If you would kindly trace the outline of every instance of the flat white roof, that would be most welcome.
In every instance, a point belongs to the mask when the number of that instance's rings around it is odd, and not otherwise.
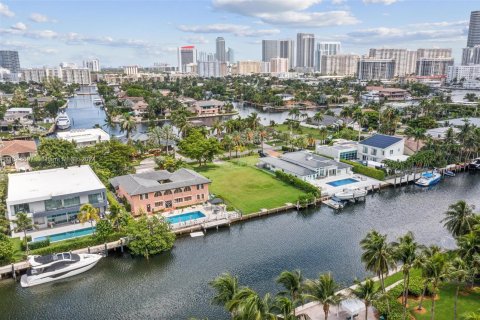
[[[85,192],[93,190],[104,189],[105,187],[93,171],[88,165],[83,165],[64,168],[58,168],[38,171],[10,174],[8,176],[8,192],[7,203],[12,204],[26,203],[30,202],[47,200],[52,198],[52,197]]]
[[[96,141],[100,140],[101,141],[106,141],[110,140],[110,136],[103,130],[99,128],[93,128],[91,129],[76,129],[69,131],[61,132],[57,132],[57,137],[63,140],[74,141],[78,143]]]

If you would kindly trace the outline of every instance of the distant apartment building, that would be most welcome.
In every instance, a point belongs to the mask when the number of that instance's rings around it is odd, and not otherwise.
[[[480,11],[472,11],[470,17],[469,30],[468,32],[467,47],[474,47],[478,45],[480,45]]]
[[[178,55],[177,60],[178,58],[178,70],[181,72],[194,72],[194,68],[193,65],[196,65],[197,61],[197,51],[195,47],[196,46],[191,45],[189,46],[185,46],[179,47],[177,51]]]
[[[452,56],[452,49],[450,48],[419,48],[421,49],[417,49],[417,59],[424,58],[451,58]]]
[[[236,73],[240,75],[245,75],[252,74],[261,73],[262,69],[262,65],[260,61],[255,61],[248,60],[244,61],[239,61],[237,62]]]
[[[371,48],[369,51],[369,57],[377,59],[395,59],[395,65],[394,76],[401,77],[415,73],[415,64],[417,55],[416,51],[412,51],[405,49],[383,48]]]
[[[480,64],[480,45],[478,45],[474,47],[463,48],[462,55],[462,63],[460,64],[465,65]]]
[[[134,65],[135,66],[124,66],[123,69],[123,73],[127,75],[134,75],[138,74],[138,66]]]
[[[367,81],[372,80],[389,80],[394,77],[395,67],[395,59],[384,59],[364,58],[360,58],[358,65],[358,79]]]
[[[467,81],[480,80],[480,63],[475,65],[448,66],[447,74],[447,82],[460,82]]]
[[[294,41],[292,40],[280,40],[279,43],[279,57],[288,59],[288,68],[289,70],[295,67],[295,61],[294,59],[295,57],[294,53],[295,51],[294,45]]]
[[[235,58],[234,51],[232,48],[228,48],[226,55],[226,58],[228,63],[233,64],[235,62]]]
[[[448,67],[453,66],[454,62],[454,58],[418,58],[417,61],[416,76],[427,77],[440,76],[442,77],[447,75]]]
[[[8,70],[9,72],[7,78],[6,76],[6,80],[16,82],[19,80],[20,68],[20,62],[19,58],[18,51],[6,50],[0,50],[0,67]]]
[[[315,56],[315,71],[318,72],[323,73],[322,68],[322,57],[325,56],[329,56],[336,55],[340,54],[341,50],[341,43],[339,42],[319,42],[316,47]]]
[[[98,59],[93,59],[89,60],[84,60],[83,63],[83,67],[87,68],[92,72],[99,72],[100,70],[100,63]]]
[[[211,181],[199,174],[189,169],[180,169],[172,173],[165,170],[120,176],[111,179],[110,182],[119,197],[124,199],[130,204],[132,214],[136,216],[145,213],[150,213],[173,210],[179,207],[184,207],[206,202],[209,197],[209,185]]]
[[[279,40],[262,40],[262,61],[265,62],[270,62],[271,59],[281,56],[279,54],[280,45]]]
[[[216,40],[216,54],[215,56],[217,61],[221,62],[225,62],[227,61],[226,57],[226,53],[225,40],[223,37],[217,37]]]
[[[270,61],[270,72],[273,73],[284,73],[288,72],[289,68],[288,66],[289,64],[289,60],[286,58],[272,58]]]
[[[296,67],[300,71],[305,72],[309,72],[313,71],[314,65],[314,52],[315,38],[314,34],[308,33],[298,33],[297,36]]]
[[[357,55],[347,54],[338,54],[336,55],[323,55],[321,58],[321,72],[323,75],[334,76],[356,76],[358,68],[358,63],[361,57]]]
[[[221,75],[220,65],[219,61],[215,60],[213,61],[198,61],[197,64],[197,71],[199,76],[202,77],[208,78],[215,77],[220,77]]]
[[[91,74],[89,69],[87,68],[62,68],[62,81],[67,84],[79,84],[86,85],[91,84]]]
[[[12,223],[16,219],[16,215],[20,212],[26,213],[40,229],[66,224],[70,224],[77,220],[77,216],[82,205],[88,203],[99,209],[100,214],[104,213],[107,207],[106,188],[88,165],[76,166],[12,174],[8,174],[8,195],[6,200],[7,212],[7,217]]]

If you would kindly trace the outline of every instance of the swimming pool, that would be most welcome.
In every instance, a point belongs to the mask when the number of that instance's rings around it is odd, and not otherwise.
[[[175,223],[184,222],[188,221],[202,218],[206,217],[202,212],[198,211],[194,211],[194,212],[185,213],[173,216],[167,217],[166,220],[170,223],[174,224]]]
[[[68,239],[86,236],[91,235],[95,231],[95,227],[91,227],[83,229],[82,229],[56,234],[51,235],[47,236],[36,237],[33,241],[40,241],[44,240],[48,237],[50,240],[50,242],[56,242]]]
[[[335,187],[341,186],[353,183],[359,182],[358,180],[351,178],[346,178],[348,179],[344,179],[328,182],[327,183],[327,184]]]

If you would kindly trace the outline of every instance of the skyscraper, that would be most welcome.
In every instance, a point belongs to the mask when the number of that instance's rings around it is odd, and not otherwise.
[[[462,65],[469,65],[480,64],[480,45],[478,45],[474,47],[463,48],[462,57]]]
[[[477,45],[480,45],[480,11],[472,11],[471,13],[469,27],[468,38],[467,43],[467,47],[473,47]]]
[[[83,62],[83,66],[87,68],[91,71],[95,72],[99,72],[100,71],[100,67],[99,60],[97,59],[93,59],[89,60],[84,60]]]
[[[295,52],[294,45],[294,41],[292,40],[280,40],[279,45],[279,57],[288,59],[288,69],[292,69],[293,68],[295,64],[294,57],[294,50]]]
[[[296,66],[299,70],[308,72],[313,71],[314,63],[314,49],[315,39],[314,34],[306,33],[297,33],[297,53]]]
[[[235,62],[234,57],[234,50],[232,48],[228,48],[226,56],[227,60],[227,62],[231,63],[232,65]]]
[[[319,42],[316,49],[315,56],[315,71],[317,71],[323,73],[321,69],[321,61],[322,61],[321,57],[325,55],[335,55],[339,54],[341,50],[341,46],[340,42]]]
[[[216,40],[216,59],[220,62],[226,62],[226,58],[225,39],[222,37],[217,37]]]
[[[20,69],[20,63],[19,58],[18,51],[0,50],[0,67],[6,69],[10,71],[9,80],[12,81],[18,81],[19,77]]]
[[[178,48],[178,70],[181,72],[187,72],[187,70],[186,66],[190,64],[195,64],[197,61],[197,53],[195,48],[196,47],[192,45],[190,46],[183,46]]]
[[[277,40],[262,40],[262,61],[264,62],[268,62],[272,59],[278,57],[279,57],[279,41]]]

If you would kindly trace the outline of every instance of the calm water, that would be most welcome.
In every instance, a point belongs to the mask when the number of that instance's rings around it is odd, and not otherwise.
[[[228,317],[220,307],[210,306],[212,292],[207,283],[220,273],[228,271],[240,277],[242,284],[248,285],[262,292],[278,290],[273,280],[282,270],[300,268],[306,277],[314,277],[320,272],[333,271],[335,278],[345,284],[350,284],[355,277],[363,277],[365,273],[360,262],[360,250],[357,242],[372,228],[389,234],[391,240],[409,230],[415,232],[418,240],[426,244],[451,244],[447,233],[439,222],[449,204],[462,198],[478,207],[480,203],[480,174],[462,174],[456,177],[447,179],[429,190],[413,186],[386,190],[381,193],[368,196],[366,202],[349,207],[338,214],[326,207],[298,213],[294,211],[288,213],[234,225],[229,229],[210,231],[204,238],[184,238],[177,240],[175,247],[170,253],[155,257],[149,261],[139,258],[133,259],[128,255],[104,258],[93,270],[73,278],[25,289],[11,280],[0,281],[0,313],[4,319],[187,319],[192,316],[213,319],[224,319]]]

